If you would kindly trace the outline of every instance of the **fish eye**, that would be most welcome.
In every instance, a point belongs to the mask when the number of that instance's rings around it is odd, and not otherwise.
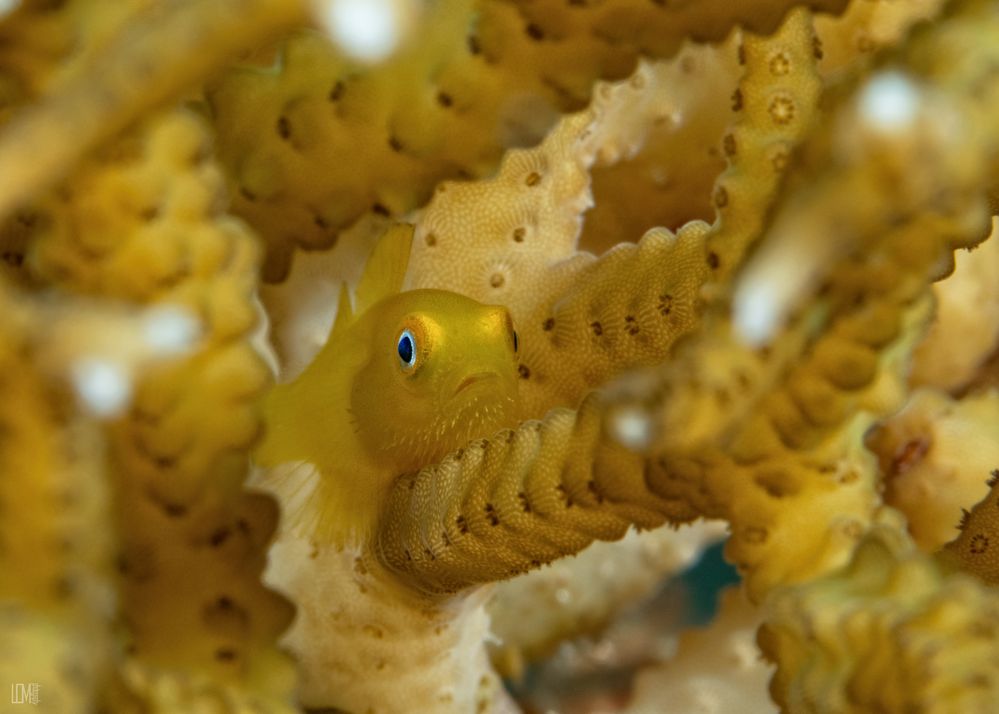
[[[417,350],[416,340],[412,332],[408,329],[404,329],[399,336],[397,343],[397,352],[400,362],[400,366],[405,370],[410,370],[415,366]]]

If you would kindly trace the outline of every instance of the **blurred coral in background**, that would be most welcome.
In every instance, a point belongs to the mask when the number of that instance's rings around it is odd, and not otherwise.
[[[991,0],[98,0],[11,0],[0,11],[0,711],[97,712],[855,712],[992,713],[999,705],[999,252],[994,230],[999,162],[999,4]],[[266,400],[307,366],[396,282],[405,290],[442,289],[505,308],[512,321],[517,396],[503,426],[453,445],[442,436],[371,498],[371,528],[342,543],[295,519],[310,509],[333,521],[355,519],[314,486],[330,475],[314,464],[269,468],[254,450],[277,430]],[[352,405],[321,393],[282,429],[322,432],[324,403],[344,414]],[[365,444],[360,415],[328,442]],[[732,570],[709,576],[713,556],[721,540]],[[406,395],[375,395],[384,415]]]

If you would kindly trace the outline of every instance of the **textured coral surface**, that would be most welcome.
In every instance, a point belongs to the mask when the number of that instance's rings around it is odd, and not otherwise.
[[[999,709],[999,287],[999,236],[994,235],[999,141],[999,5],[993,0],[440,0],[24,0],[0,6],[0,710],[34,705],[48,712],[518,712],[542,701],[562,712],[991,712]],[[661,594],[712,543],[726,536],[725,555],[740,577],[709,626],[694,630]],[[573,652],[587,652],[586,691],[568,697],[549,676]]]

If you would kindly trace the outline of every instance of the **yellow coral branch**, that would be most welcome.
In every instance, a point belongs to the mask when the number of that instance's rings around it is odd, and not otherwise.
[[[584,3],[509,3],[496,0],[452,0],[435,6],[424,40],[382,66],[368,70],[349,64],[316,36],[302,35],[289,39],[277,66],[230,72],[211,87],[208,94],[224,160],[234,187],[235,209],[261,232],[268,244],[267,278],[283,278],[294,246],[315,248],[331,246],[339,232],[369,210],[398,216],[424,203],[440,180],[485,175],[493,169],[505,148],[536,144],[561,111],[576,111],[586,104],[595,79],[620,79],[632,72],[639,56],[672,57],[686,37],[719,41],[739,24],[761,32],[772,31],[794,2],[701,3],[685,6],[625,0],[588,6]],[[803,4],[828,11],[842,11],[845,0],[815,0]]]
[[[305,5],[295,0],[203,0],[194,2],[163,3],[138,13],[88,66],[53,93],[9,121],[0,137],[0,217],[8,217],[11,211],[59,178],[86,152],[119,131],[147,110],[176,96],[240,52],[267,40],[280,30],[306,20]]]
[[[201,332],[197,351],[140,376],[129,411],[111,424],[110,431],[117,525],[124,545],[119,561],[122,614],[128,624],[132,662],[122,671],[128,685],[141,697],[186,710],[200,699],[220,696],[236,709],[245,697],[257,698],[275,711],[288,707],[292,684],[291,664],[275,649],[274,641],[291,619],[289,604],[259,583],[266,547],[278,517],[271,498],[241,491],[249,464],[245,452],[261,428],[255,402],[269,381],[268,371],[249,341],[257,319],[252,297],[258,263],[256,243],[242,225],[225,214],[221,177],[212,162],[204,129],[190,113],[177,111],[153,117],[137,134],[122,139],[104,156],[82,168],[73,180],[74,191],[50,199],[30,264],[39,276],[68,291],[160,306],[182,316]],[[154,339],[170,339],[170,324]]]
[[[847,567],[819,580],[779,592],[766,607],[766,621],[757,639],[767,657],[778,664],[778,671],[771,683],[771,693],[784,711],[843,713],[926,711],[952,713],[990,710],[999,696],[999,679],[994,663],[999,653],[999,594],[966,575],[946,575],[930,557],[920,553],[902,534],[880,526],[861,542]]]

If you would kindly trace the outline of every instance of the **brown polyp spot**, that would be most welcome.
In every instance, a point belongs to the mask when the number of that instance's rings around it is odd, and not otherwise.
[[[464,516],[458,516],[456,520],[456,525],[458,529],[461,534],[468,534],[469,530],[467,522]]]
[[[344,81],[338,80],[334,85],[330,91],[328,95],[329,101],[333,102],[337,102],[342,96],[345,88]]]
[[[513,232],[513,240],[519,243],[524,241],[527,232],[526,228],[522,227],[517,227]]]
[[[525,30],[527,34],[532,40],[539,41],[543,40],[545,36],[541,27],[534,23],[530,23],[526,26]]]
[[[714,200],[716,207],[723,208],[727,206],[729,202],[729,198],[727,190],[724,186],[720,185],[716,187],[714,194]]]
[[[258,199],[254,193],[244,186],[241,186],[239,190],[241,194],[247,201],[254,202]]]
[[[989,545],[989,540],[987,536],[983,534],[976,534],[970,539],[969,546],[969,553],[976,555],[984,553],[987,549]]]
[[[672,296],[668,294],[660,294],[658,301],[657,308],[660,314],[665,317],[671,313],[672,307]]]
[[[521,508],[524,513],[530,513],[532,510],[526,494],[526,493],[522,491],[517,494],[518,501],[520,502]]]
[[[486,516],[491,526],[498,526],[500,522],[494,506],[490,503],[485,504],[485,510]]]
[[[382,204],[377,202],[372,205],[372,211],[376,214],[386,217],[390,216],[390,212],[388,208]]]
[[[387,665],[386,661],[383,659],[378,659],[375,664],[376,671],[380,671],[384,670]]]
[[[465,451],[463,448],[459,448],[454,454],[454,457],[453,457],[455,461],[461,461],[464,455]]]
[[[772,498],[779,499],[789,495],[793,488],[786,475],[780,472],[764,472],[754,475],[754,482],[768,494]]]
[[[597,486],[595,480],[591,479],[587,481],[587,487],[589,491],[596,501],[598,503],[603,503],[604,499],[603,495],[598,491]]]
[[[602,336],[603,332],[603,327],[599,321],[594,321],[589,325],[594,335],[598,337]]]
[[[450,108],[453,104],[453,99],[451,95],[442,91],[437,93],[437,101],[439,105],[445,108]]]
[[[732,111],[740,111],[743,107],[743,97],[742,93],[740,89],[736,89],[733,93],[731,98],[732,106],[731,104]]]
[[[159,216],[160,210],[158,206],[150,206],[141,210],[140,217],[144,222],[152,222]]]
[[[860,474],[855,468],[849,468],[841,473],[838,478],[839,483],[844,484],[850,484],[856,482],[860,479]]]
[[[640,330],[635,317],[630,315],[625,317],[625,327],[627,334],[633,336],[639,334]]]
[[[55,579],[52,586],[54,594],[58,599],[68,599],[75,593],[76,589],[75,581],[68,576],[60,576]]]
[[[436,559],[435,555],[434,555],[430,549],[426,548],[424,550],[424,555],[431,561],[435,561]]]
[[[162,501],[159,504],[167,515],[173,518],[179,518],[185,516],[187,513],[187,507],[182,504],[178,504]]]
[[[520,364],[518,367],[518,371],[520,378],[524,379],[528,379],[530,376],[530,369],[526,365]]]
[[[776,173],[783,173],[787,167],[789,159],[788,153],[785,149],[781,149],[773,153],[771,160],[772,165]]]
[[[289,140],[291,136],[291,128],[289,119],[284,116],[280,116],[277,122],[277,134],[284,140]]]
[[[314,224],[320,229],[326,231],[329,227],[329,225],[325,218],[318,214],[315,214],[313,218]]]
[[[766,528],[755,526],[748,526],[743,529],[743,539],[750,544],[762,544],[767,540],[768,534]]]
[[[388,143],[393,152],[401,152],[403,148],[401,141],[395,136],[389,136]]]
[[[362,558],[360,557],[355,557],[354,562],[354,571],[359,575],[365,575],[369,572]]]
[[[489,279],[490,286],[497,289],[503,286],[505,282],[504,276],[500,273],[495,273],[490,276],[490,281]]]
[[[712,251],[707,254],[707,263],[710,269],[715,270],[719,268],[720,264],[720,259],[717,253]]]
[[[931,440],[925,437],[918,437],[910,440],[897,449],[893,457],[890,468],[890,475],[895,476],[904,474],[920,462],[931,446]]]
[[[865,529],[861,523],[855,519],[851,519],[842,524],[841,531],[844,535],[853,540],[858,540],[863,536]]]
[[[775,76],[786,76],[790,71],[791,67],[791,63],[786,54],[782,52],[778,52],[769,59],[769,71]]]
[[[796,108],[794,102],[788,95],[778,95],[772,99],[768,107],[768,111],[774,123],[780,125],[788,125],[795,117]]]
[[[236,660],[237,654],[235,650],[231,648],[218,648],[215,652],[215,659],[220,662],[232,662]]]
[[[550,331],[554,328],[555,324],[555,320],[553,317],[549,317],[543,322],[542,327],[544,331]]]
[[[735,156],[737,150],[735,137],[730,132],[723,137],[722,147],[725,155],[731,158]]]
[[[410,551],[407,547],[407,549],[404,549],[404,554],[407,562],[412,562],[413,559]]]
[[[813,36],[812,41],[812,52],[815,59],[820,60],[823,58],[824,54],[821,39],[817,36]]]
[[[22,253],[11,251],[4,251],[0,256],[4,262],[15,268],[21,266],[24,260],[24,256]]]
[[[225,543],[231,534],[230,528],[224,526],[213,531],[209,538],[209,542],[212,547],[219,547]]]
[[[537,185],[541,180],[541,175],[537,172],[532,172],[526,177],[525,182],[528,187],[533,187]]]
[[[447,547],[451,546],[452,544],[451,540],[446,531],[442,531],[441,536],[443,544]]]
[[[744,44],[740,43],[737,49],[737,60],[740,66],[746,64],[746,50]]]
[[[469,35],[467,39],[467,45],[469,52],[473,55],[477,55],[481,53],[481,46],[478,39],[476,35]]]
[[[563,484],[556,484],[556,491],[563,502],[564,508],[571,508],[574,504],[574,503],[571,497],[568,493]]]
[[[429,247],[434,247],[437,243],[437,239],[436,235],[432,232],[428,232],[424,238],[425,244]]]

